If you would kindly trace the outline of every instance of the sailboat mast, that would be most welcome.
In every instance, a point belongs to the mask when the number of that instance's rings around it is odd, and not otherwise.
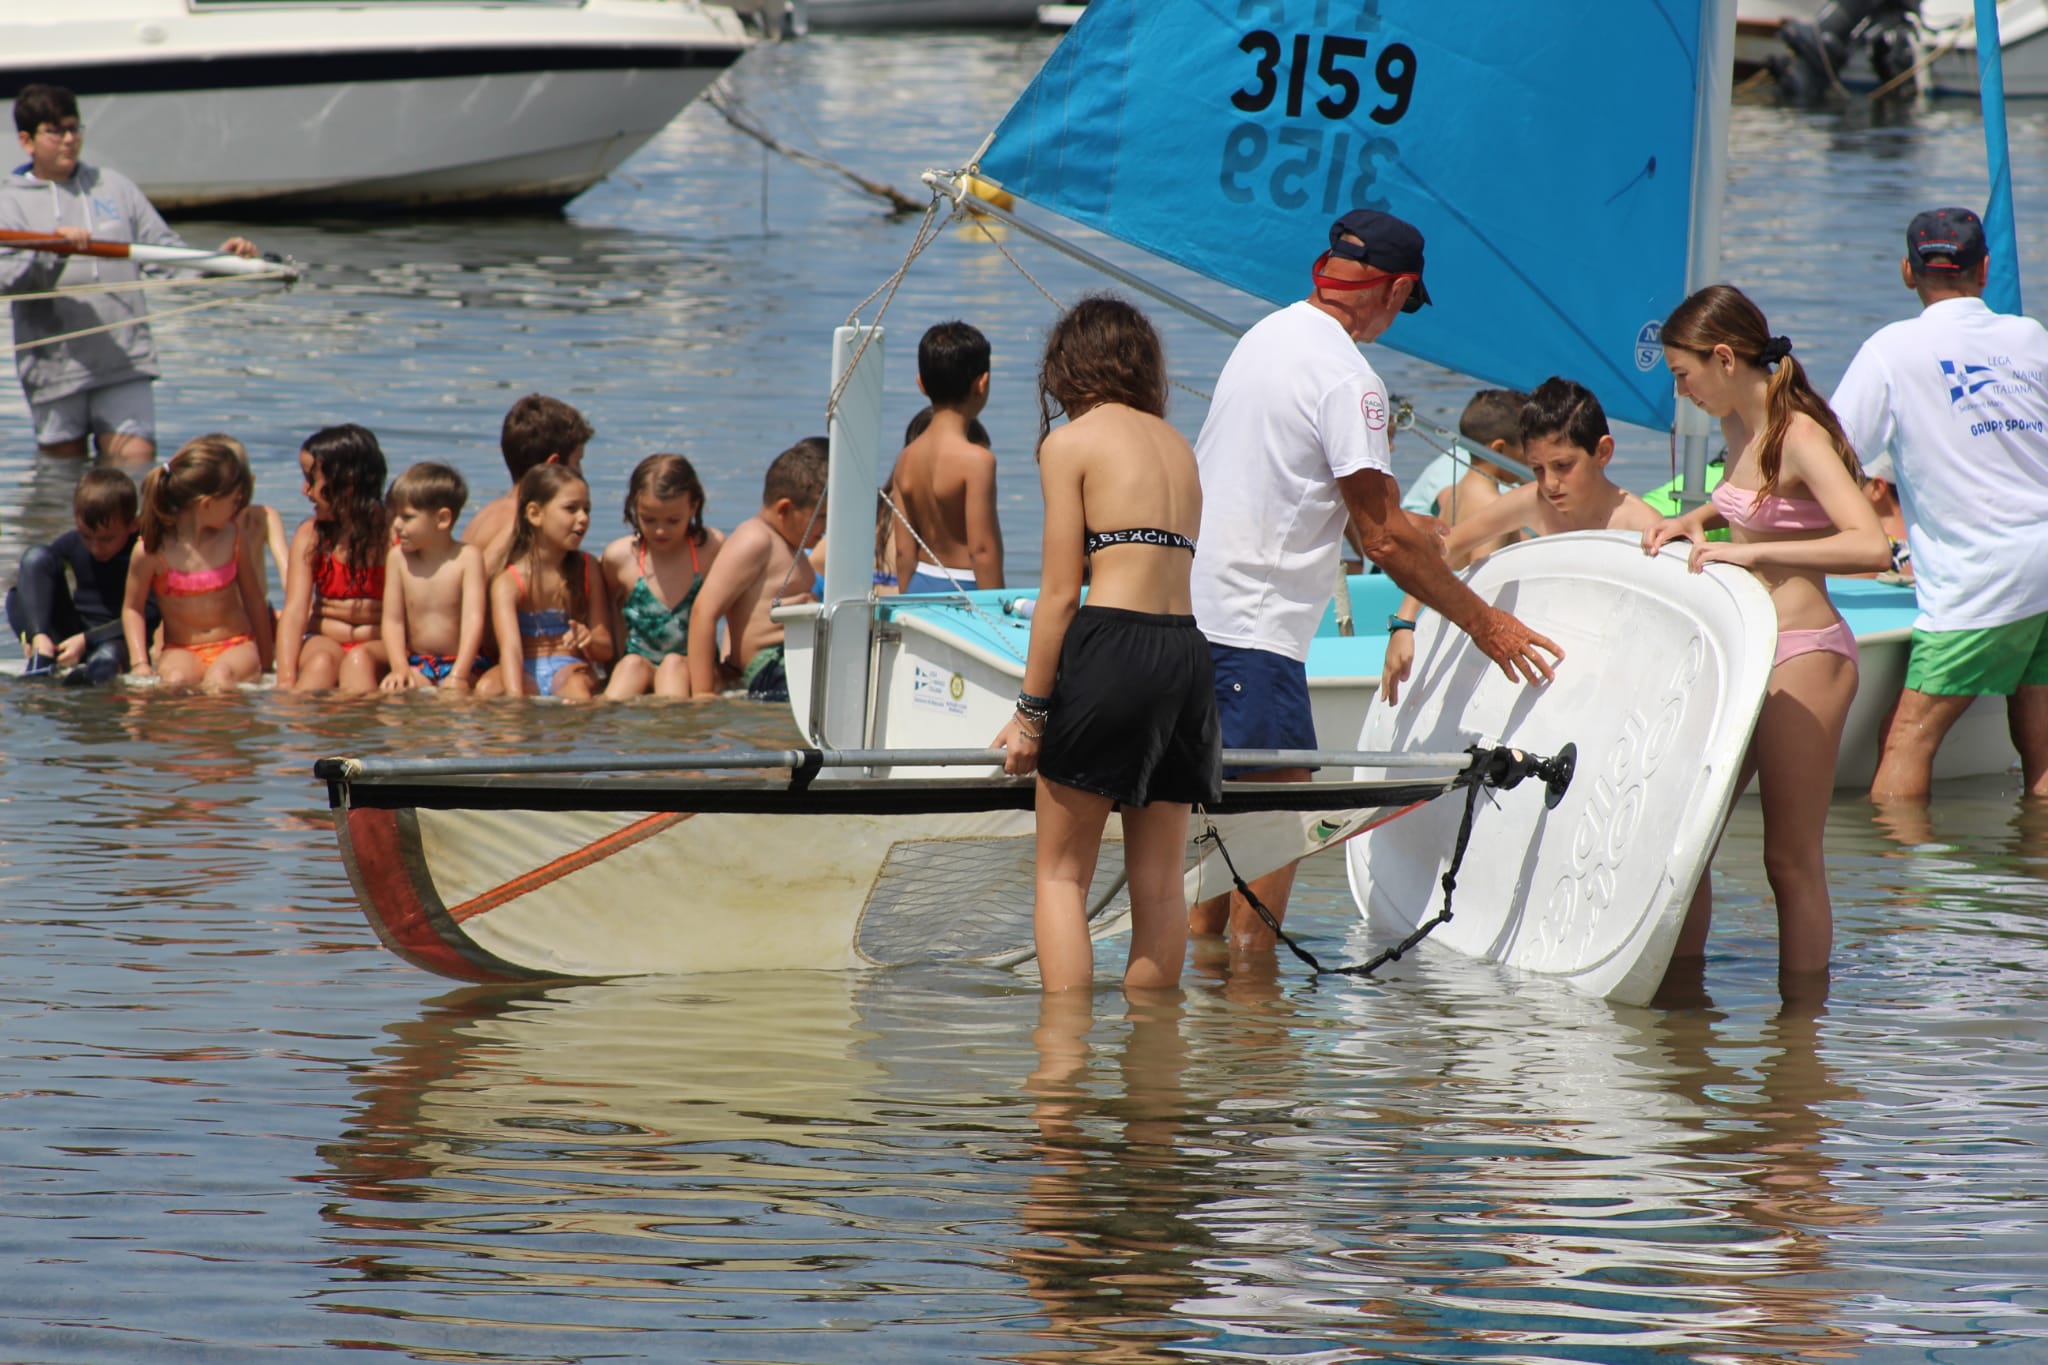
[[[2001,40],[1997,0],[1975,0],[1976,35],[1982,117],[1990,185],[1984,220],[1991,270],[1983,299],[1993,311],[2017,315],[2023,312],[2007,132]]]
[[[1686,279],[1687,295],[1718,281],[1721,271],[1721,237],[1733,68],[1736,0],[1704,0],[1698,48],[1699,75],[1690,238]],[[1679,494],[1682,507],[1695,507],[1706,500],[1705,472],[1714,431],[1707,415],[1691,403],[1680,403],[1675,411],[1683,479]]]

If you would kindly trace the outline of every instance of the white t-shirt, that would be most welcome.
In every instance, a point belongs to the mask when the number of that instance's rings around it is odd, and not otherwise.
[[[1860,455],[1892,454],[1915,571],[1920,630],[1944,631],[2004,625],[2048,611],[2048,330],[2031,318],[1994,313],[1978,298],[1953,298],[1929,304],[1919,317],[1884,326],[1861,346],[1833,396],[1832,406]]]
[[[1390,473],[1390,407],[1384,385],[1339,322],[1304,300],[1271,314],[1242,336],[1222,371],[1195,449],[1203,488],[1203,516],[1193,568],[1193,612],[1206,636],[1217,643],[1265,650],[1305,662],[1311,639],[1333,594],[1346,511],[1336,480],[1367,469]]]

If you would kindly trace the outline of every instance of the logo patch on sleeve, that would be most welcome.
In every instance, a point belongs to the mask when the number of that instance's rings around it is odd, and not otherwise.
[[[1362,416],[1366,427],[1373,431],[1382,431],[1386,429],[1388,418],[1387,404],[1383,395],[1376,391],[1369,390],[1362,395],[1360,404]]]

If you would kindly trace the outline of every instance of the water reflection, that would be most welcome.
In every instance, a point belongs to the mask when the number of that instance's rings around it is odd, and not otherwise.
[[[1189,1056],[1178,992],[1130,1001],[1125,1014],[1126,1034],[1114,1057],[1115,1077],[1104,1085],[1088,1038],[1095,1022],[1085,994],[1045,996],[1033,1036],[1038,1061],[1026,1084],[1038,1137],[1033,1153],[1041,1169],[1026,1186],[1019,1217],[1034,1241],[1011,1252],[1009,1260],[1047,1320],[1033,1332],[1056,1345],[1010,1357],[1022,1362],[1123,1362],[1156,1358],[1154,1349],[1200,1350],[1218,1331],[1188,1324],[1186,1302],[1205,1297],[1213,1277],[1201,1274],[1201,1258],[1217,1253],[1220,1245],[1190,1213],[1223,1198],[1214,1164],[1188,1151],[1211,1105],[1192,1099],[1185,1082]]]

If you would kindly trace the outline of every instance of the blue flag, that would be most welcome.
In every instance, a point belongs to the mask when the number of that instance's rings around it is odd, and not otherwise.
[[[1527,389],[1558,373],[1591,387],[1613,418],[1662,429],[1672,422],[1675,401],[1658,342],[1660,320],[1685,296],[1693,187],[1702,0],[1094,0],[999,126],[977,172],[1026,200],[1276,304],[1304,298],[1332,220],[1354,207],[1383,209],[1424,232],[1431,307],[1399,319],[1381,343],[1492,383]]]

